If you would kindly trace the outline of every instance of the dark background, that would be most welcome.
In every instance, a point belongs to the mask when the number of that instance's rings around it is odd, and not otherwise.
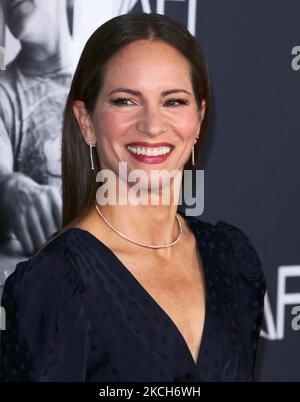
[[[293,48],[300,45],[300,0],[197,0],[196,5],[195,34],[205,54],[211,80],[213,99],[213,112],[210,126],[197,168],[205,169],[205,192],[204,213],[198,218],[215,223],[221,219],[240,228],[248,235],[261,259],[267,280],[268,289],[266,297],[265,320],[258,357],[257,381],[300,381],[300,332],[291,328],[293,305],[300,305],[300,259],[300,186],[299,182],[300,164],[300,109],[299,105],[300,81],[300,63],[291,52]],[[293,295],[297,302],[292,302],[284,307],[283,336],[279,332],[280,322],[277,310],[283,303],[283,295],[278,288],[278,277],[280,270],[285,273],[289,266],[294,274],[286,282],[286,292]],[[165,1],[165,14],[175,17],[187,26],[189,8],[194,0]],[[141,1],[131,2],[133,8],[127,12],[146,12]],[[68,1],[68,14],[70,26],[73,33],[72,1]],[[158,1],[149,0],[151,11],[155,13]],[[0,271],[8,267],[0,260]],[[128,2],[120,2],[122,7],[115,8],[120,11]]]
[[[262,261],[267,281],[271,309],[264,314],[266,319],[258,359],[258,381],[300,381],[300,332],[291,328],[293,304],[285,306],[284,339],[278,339],[277,329],[278,325],[276,309],[280,296],[277,290],[279,266],[300,266],[300,116],[300,70],[294,70],[291,64],[293,59],[292,48],[300,45],[300,0],[266,0],[201,0],[197,1],[196,36],[204,52],[209,70],[213,95],[213,117],[198,167],[205,170],[205,194],[204,213],[198,218],[216,223],[220,218],[239,227],[250,237]],[[173,16],[187,25],[188,2],[170,2],[165,2],[165,14]],[[300,304],[300,276],[296,274],[287,281],[286,291],[296,293]],[[139,1],[132,11],[143,11]],[[270,332],[270,323],[274,319],[275,333]],[[152,10],[156,8],[156,1],[152,1]]]

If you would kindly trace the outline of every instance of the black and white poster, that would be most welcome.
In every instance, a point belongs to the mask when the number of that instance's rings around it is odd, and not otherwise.
[[[168,0],[128,1],[110,0],[0,0],[0,297],[4,282],[18,262],[28,258],[61,226],[61,162],[60,155],[63,112],[74,70],[86,40],[96,28],[114,16],[126,13],[155,12],[172,16],[182,22],[199,41],[206,57],[212,87],[213,103],[213,116],[198,167],[205,170],[205,200],[204,213],[198,218],[213,222],[223,219],[239,226],[249,235],[262,261],[268,287],[265,299],[265,311],[257,371],[259,381],[300,381],[300,361],[299,357],[300,337],[300,188],[299,184],[300,164],[299,108],[300,62],[299,0],[282,1],[239,0]]]

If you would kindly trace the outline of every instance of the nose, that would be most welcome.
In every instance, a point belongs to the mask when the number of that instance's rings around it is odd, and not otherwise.
[[[155,105],[148,106],[144,108],[140,117],[137,124],[137,130],[142,133],[154,137],[159,135],[162,133],[166,132],[166,122],[162,113],[159,106]]]

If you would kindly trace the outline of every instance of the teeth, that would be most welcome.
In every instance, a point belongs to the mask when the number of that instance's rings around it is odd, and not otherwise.
[[[141,155],[140,154],[149,156],[153,156],[164,155],[170,152],[171,151],[171,147],[166,146],[155,148],[147,148],[141,147],[127,146],[128,150],[135,154]]]

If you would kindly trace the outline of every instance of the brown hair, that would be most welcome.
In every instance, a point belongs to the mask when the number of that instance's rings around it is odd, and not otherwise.
[[[191,79],[199,110],[203,99],[206,99],[206,111],[201,127],[200,136],[195,146],[195,160],[198,157],[203,139],[203,133],[207,130],[208,116],[211,104],[209,79],[207,68],[202,51],[193,35],[178,21],[168,16],[154,13],[139,13],[137,14],[126,14],[115,17],[104,23],[94,32],[85,45],[73,78],[64,113],[62,141],[62,178],[63,200],[63,213],[62,226],[67,226],[86,213],[95,201],[95,197],[97,189],[97,183],[91,171],[87,145],[81,135],[79,126],[72,109],[72,105],[75,100],[82,100],[88,110],[92,115],[98,94],[101,90],[105,76],[105,67],[110,58],[126,45],[132,42],[144,39],[164,41],[176,49],[188,60],[191,70]],[[191,160],[189,159],[184,168],[191,169]],[[96,160],[95,170],[99,170],[99,164]]]

